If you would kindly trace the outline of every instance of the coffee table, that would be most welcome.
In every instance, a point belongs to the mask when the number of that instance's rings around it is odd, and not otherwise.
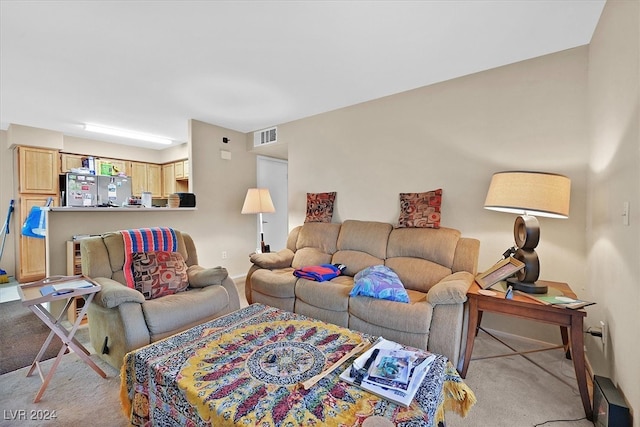
[[[444,426],[444,410],[451,409],[464,416],[476,399],[446,357],[438,355],[410,406],[406,409],[339,380],[339,374],[350,365],[350,359],[306,391],[300,383],[322,372],[364,340],[374,342],[375,337],[293,313],[259,304],[254,304],[229,314],[127,354],[122,369],[121,397],[123,408],[132,425],[188,425],[192,426],[255,425],[331,425],[358,426],[370,417],[383,417],[395,424],[404,423],[427,426]]]

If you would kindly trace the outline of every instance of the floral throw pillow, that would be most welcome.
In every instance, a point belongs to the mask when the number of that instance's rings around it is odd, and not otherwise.
[[[377,265],[363,269],[354,276],[354,285],[349,295],[354,297],[358,295],[399,302],[408,303],[409,299],[408,294],[398,276],[391,268],[381,265]]]
[[[148,300],[172,294],[185,290],[188,286],[187,266],[181,254],[176,252],[156,251],[154,252],[148,252],[134,253],[132,257],[132,266],[135,289],[141,292],[147,300]]]
[[[442,188],[428,192],[414,193],[400,193],[400,213],[398,227],[401,228],[405,227],[424,228],[439,228],[441,219]]]
[[[307,205],[305,222],[331,222],[333,213],[333,209],[336,196],[336,192],[327,192],[325,193],[307,193]]]

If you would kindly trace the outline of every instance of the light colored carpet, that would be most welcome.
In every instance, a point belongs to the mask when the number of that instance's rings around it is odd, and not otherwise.
[[[526,355],[557,376],[551,375],[519,355],[471,361],[468,370],[465,382],[475,393],[477,401],[467,418],[463,419],[453,413],[447,415],[447,427],[471,426],[486,427],[530,427],[552,420],[579,420],[549,423],[544,426],[563,427],[593,427],[593,423],[586,420],[575,378],[575,372],[571,360],[565,359],[563,349],[558,349]],[[473,358],[510,353],[509,349],[481,331],[475,341]],[[553,345],[524,339],[514,336],[507,336],[491,331],[499,338],[520,351],[524,351]]]
[[[447,414],[447,427],[469,426],[478,427],[527,427],[550,420],[563,419],[577,419],[584,416],[571,361],[564,358],[564,353],[560,350],[528,355],[558,374],[566,383],[546,373],[520,356],[514,356],[472,361],[465,381],[475,392],[478,402],[464,420],[455,414]],[[37,405],[32,402],[41,384],[37,373],[27,378],[25,368],[0,376],[0,426],[84,426],[88,425],[116,427],[129,425],[120,408],[119,395],[119,373],[96,356],[91,357],[107,374],[108,378],[104,380],[74,354],[66,354],[41,401]],[[477,339],[474,350],[474,357],[504,353],[508,349],[481,331]],[[536,344],[516,337],[502,337],[518,349],[525,350]],[[594,425],[585,419],[578,421],[545,424],[557,427],[586,427]],[[31,416],[45,413],[55,411],[56,419],[51,421],[31,420]],[[47,369],[54,361],[50,360],[42,364]],[[24,414],[25,420],[15,418],[15,414]],[[244,285],[238,283],[242,299]]]
[[[120,409],[119,394],[119,373],[95,355],[91,357],[107,375],[106,379],[102,378],[72,352],[64,356],[40,402],[34,405],[33,400],[42,383],[37,372],[26,378],[28,367],[0,376],[0,408],[2,412],[1,426],[111,426],[115,427],[130,425]],[[46,373],[55,360],[51,359],[41,363]],[[54,414],[57,418],[46,421],[38,420],[38,416]]]

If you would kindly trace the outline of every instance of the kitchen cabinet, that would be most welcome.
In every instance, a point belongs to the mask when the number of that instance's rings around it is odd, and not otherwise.
[[[57,150],[53,150],[38,148],[19,146],[18,151],[19,187],[18,192],[22,194],[44,194],[57,195],[58,189],[59,154]]]
[[[183,179],[184,177],[184,162],[182,161],[178,161],[180,162],[176,162],[173,164],[174,168],[174,175],[175,179]]]
[[[147,172],[146,163],[134,162],[130,162],[130,174],[132,185],[132,192],[134,196],[140,197],[143,192],[147,191],[148,185],[147,176]]]
[[[64,173],[69,172],[73,169],[82,167],[82,159],[89,156],[89,155],[62,153],[60,155],[60,173]],[[118,173],[123,173],[127,175],[128,166],[129,161],[109,158],[99,158],[94,156],[96,170],[96,174],[100,174],[100,163],[107,163],[113,166]]]
[[[175,162],[166,164],[162,166],[162,173],[163,189],[162,187],[163,197],[168,197],[170,194],[178,192],[189,192],[188,169],[188,160]]]
[[[18,164],[18,185],[17,210],[17,231],[24,222],[33,206],[45,206],[50,197],[54,199],[53,206],[58,204],[58,181],[60,157],[58,150],[19,146],[17,150]],[[46,267],[45,262],[46,256],[44,239],[26,237],[19,235],[16,277],[21,283],[39,280],[45,277]]]
[[[162,190],[163,194],[163,197],[167,197],[171,194],[175,193],[176,184],[175,177],[175,163],[170,163],[168,164],[162,165],[162,176],[163,186]]]
[[[175,179],[178,180],[185,179],[189,179],[189,160],[180,160],[179,162],[175,162],[174,164],[175,172]]]
[[[128,176],[128,168],[127,166],[129,162],[130,161],[111,159],[105,159],[107,160],[112,164],[114,168],[117,172]]]
[[[73,169],[82,168],[82,158],[85,156],[80,155],[64,153],[60,153],[60,164],[61,166],[60,173],[65,174],[63,173],[69,172]]]
[[[115,172],[112,171],[111,175],[117,175],[121,173],[127,175],[128,166],[129,161],[113,159],[109,158],[98,158],[96,162],[96,174],[100,174],[101,169],[97,166],[101,164],[106,164],[111,165]]]
[[[148,191],[152,192],[152,197],[158,198],[162,196],[162,171],[161,165],[157,164],[147,164],[147,179]]]
[[[131,173],[130,175],[132,183],[132,193],[136,196],[141,196],[142,192],[148,191],[152,193],[152,197],[162,197],[162,170],[161,165],[138,162],[131,162],[130,167]]]
[[[22,283],[40,280],[45,277],[46,269],[45,261],[46,257],[45,243],[45,239],[27,237],[20,235],[19,242],[19,267],[16,274],[18,282]],[[45,206],[50,195],[42,195],[20,194],[19,199],[19,206],[20,220],[19,224],[23,224],[30,211],[33,206]],[[58,206],[58,197],[54,197],[52,206]]]
[[[179,161],[174,163],[175,171],[175,179],[177,180],[188,179],[189,177],[188,166],[189,168],[189,161],[187,160],[182,160],[184,161]]]

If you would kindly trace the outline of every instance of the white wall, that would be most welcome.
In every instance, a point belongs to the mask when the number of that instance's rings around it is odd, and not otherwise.
[[[15,181],[14,176],[17,176],[17,169],[14,174],[14,166],[13,151],[8,148],[7,135],[6,131],[0,130],[0,225],[4,224],[9,206],[10,200],[14,198],[13,191]],[[14,211],[11,221],[11,228],[10,232],[6,237],[4,253],[0,262],[0,268],[4,270],[10,276],[15,276],[15,259],[16,233],[13,227],[16,220],[15,215],[18,211]]]
[[[637,329],[640,322],[640,208],[640,3],[636,1],[609,1],[606,5],[590,45],[589,54],[590,134],[591,154],[589,165],[589,195],[587,228],[588,266],[588,296],[599,302],[590,313],[609,324],[608,352],[604,353],[600,344],[594,340],[588,342],[588,354],[596,372],[612,378],[633,405],[635,415],[634,426],[640,426],[640,368],[637,360],[640,349],[640,334]],[[622,208],[625,201],[630,202],[629,226],[622,225]]]
[[[426,191],[443,187],[442,226],[460,229],[464,235],[481,239],[479,269],[484,270],[497,261],[506,248],[513,244],[514,215],[484,210],[483,205],[491,175],[497,171],[518,169],[556,172],[569,176],[572,181],[570,218],[565,220],[541,218],[541,241],[537,249],[541,264],[541,279],[568,282],[579,295],[583,293],[586,280],[585,262],[586,184],[588,157],[588,141],[586,116],[587,94],[587,46],[562,52],[464,77],[289,123],[279,126],[279,137],[289,145],[289,184],[290,228],[304,221],[306,192],[337,191],[334,222],[355,219],[396,222],[399,214],[398,193]],[[505,325],[500,317],[487,315],[483,325],[559,343],[560,335],[557,327],[510,320]]]

